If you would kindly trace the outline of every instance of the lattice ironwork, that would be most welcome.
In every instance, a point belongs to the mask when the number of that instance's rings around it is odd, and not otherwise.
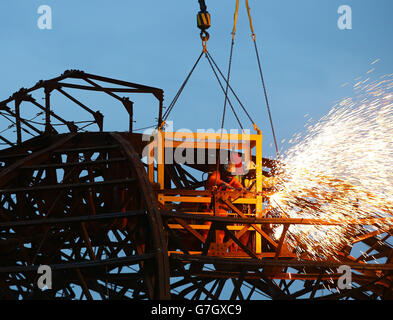
[[[148,143],[140,134],[132,132],[132,103],[129,97],[121,97],[117,94],[151,93],[159,100],[158,127],[162,125],[163,93],[160,89],[92,75],[79,71],[68,71],[58,78],[40,82],[31,89],[22,89],[0,104],[2,114],[16,131],[14,136],[4,134],[1,139],[6,145],[0,152],[0,299],[198,299],[392,299],[393,249],[391,245],[391,230],[385,229],[359,234],[350,245],[343,246],[334,258],[315,261],[306,256],[298,257],[287,244],[285,238],[289,225],[324,224],[324,221],[286,218],[268,210],[269,190],[263,190],[264,214],[260,216],[255,215],[256,200],[251,196],[249,202],[239,204],[236,200],[245,196],[238,191],[205,190],[205,176],[213,167],[205,164],[164,164],[165,177],[161,187],[152,178],[159,168],[154,165],[152,174],[142,155]],[[130,127],[123,132],[104,132],[103,127],[103,114],[88,107],[65,91],[65,88],[103,92],[120,102],[130,117]],[[88,132],[80,132],[77,122],[59,117],[53,108],[50,94],[54,89],[91,115],[99,130]],[[42,291],[37,288],[37,270],[40,265],[50,265],[53,271],[53,289]],[[23,102],[23,109],[27,103],[43,112],[45,123],[39,125],[22,117],[20,107]],[[352,289],[337,290],[337,280],[341,275],[336,269],[344,264],[352,268]],[[206,204],[226,206],[228,212],[226,216],[215,215],[213,211],[206,210]],[[265,175],[274,175],[275,161],[262,159]],[[31,95],[42,88],[45,95],[45,105],[40,105]],[[272,225],[284,225],[280,239],[274,238]],[[69,132],[59,132],[52,123],[53,119],[64,124]],[[350,225],[373,225],[373,221],[352,221]],[[85,81],[87,85],[71,83],[65,79]],[[111,88],[97,82],[105,82],[117,86]],[[222,242],[217,241],[218,232],[224,235]],[[362,255],[358,249],[359,244],[365,249]],[[175,200],[179,197],[185,197],[187,201]],[[210,201],[195,201],[196,197]]]

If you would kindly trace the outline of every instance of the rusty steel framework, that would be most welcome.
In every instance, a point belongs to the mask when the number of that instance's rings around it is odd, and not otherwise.
[[[263,216],[256,216],[256,203],[252,197],[240,204],[238,199],[245,196],[236,191],[204,190],[205,181],[195,173],[208,173],[213,167],[205,164],[167,164],[161,169],[155,165],[149,173],[149,165],[142,161],[142,154],[149,142],[138,133],[133,132],[133,103],[130,98],[118,96],[137,93],[153,94],[159,103],[157,128],[162,126],[163,90],[93,75],[78,71],[67,71],[62,76],[46,81],[41,81],[29,89],[22,89],[0,104],[1,114],[15,131],[15,137],[0,136],[6,146],[0,151],[0,299],[212,299],[392,299],[393,248],[390,243],[391,230],[377,230],[354,237],[352,245],[343,247],[334,258],[318,261],[296,256],[285,240],[286,232],[291,224],[313,224],[317,221],[301,219],[290,219],[265,212]],[[88,107],[68,91],[72,90],[101,92],[110,96],[126,109],[130,119],[130,130],[122,132],[105,132],[103,128],[103,114]],[[98,129],[82,133],[78,122],[66,120],[56,114],[51,99],[51,93],[55,90],[91,115]],[[49,265],[52,269],[52,289],[41,291],[37,286],[37,270],[40,265]],[[341,275],[336,269],[344,264],[352,268],[352,289],[337,290],[335,283]],[[40,123],[24,118],[20,110],[28,106],[40,111],[46,122]],[[228,216],[220,216],[202,209],[204,203],[227,206]],[[273,160],[262,159],[265,175],[273,175],[275,164]],[[284,226],[280,240],[272,237],[271,224]],[[165,169],[164,181],[160,184],[154,181],[154,176]],[[66,127],[70,132],[59,133],[54,124],[54,120]],[[268,208],[270,190],[263,190],[264,208]],[[42,106],[34,97],[42,89],[45,102]],[[217,231],[225,233],[224,243],[217,243]],[[362,256],[356,250],[356,244],[368,248]],[[352,224],[374,224],[369,220]],[[248,232],[248,243],[240,240]],[[374,264],[373,259],[380,259],[382,263]]]

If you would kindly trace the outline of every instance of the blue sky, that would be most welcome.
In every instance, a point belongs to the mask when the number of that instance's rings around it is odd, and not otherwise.
[[[5,99],[20,88],[33,86],[38,80],[53,78],[68,69],[79,69],[87,72],[158,87],[165,90],[166,105],[169,104],[201,50],[201,44],[195,16],[199,9],[197,0],[145,0],[141,1],[123,0],[110,1],[98,0],[0,0],[0,100]],[[344,83],[354,84],[357,77],[365,77],[371,62],[381,58],[372,77],[393,72],[393,18],[393,0],[249,0],[251,8],[279,145],[284,151],[288,144],[280,142],[302,131],[308,119],[305,115],[317,120],[327,113],[337,100],[353,95],[350,85],[342,87]],[[241,0],[236,41],[234,52],[231,83],[264,134],[264,156],[274,156],[271,133],[244,4]],[[176,129],[219,128],[224,98],[207,63],[203,58],[171,115]],[[212,19],[208,49],[223,70],[227,69],[235,0],[206,0]],[[127,121],[123,110],[111,108],[109,99],[90,97],[91,108],[107,115],[105,130],[127,130]],[[157,114],[156,101],[149,97],[136,97],[135,102],[136,128],[152,124]],[[352,7],[353,29],[344,31],[337,28],[338,7],[345,4]],[[37,8],[42,5],[49,5],[53,11],[53,30],[39,30]],[[69,120],[85,120],[63,101],[56,105]],[[234,117],[228,112],[225,128],[238,128]],[[246,118],[236,105],[244,125],[249,126]],[[0,131],[9,124],[0,119]]]
[[[201,46],[195,16],[199,8],[197,0],[173,0],[169,1],[149,0],[140,1],[122,0],[113,1],[93,0],[76,1],[42,0],[1,0],[0,5],[0,101],[22,87],[30,87],[39,80],[55,77],[67,69],[78,69],[101,75],[159,87],[165,90],[166,105],[169,104],[201,50]],[[336,100],[353,95],[351,86],[341,87],[344,82],[354,83],[355,77],[362,76],[371,68],[370,63],[379,58],[374,76],[392,72],[393,1],[389,0],[277,0],[273,1],[251,0],[250,3],[277,135],[282,149],[287,147],[280,142],[303,130],[307,115],[316,120],[328,112]],[[250,113],[264,133],[264,156],[274,155],[271,133],[244,4],[241,0],[231,83]],[[206,61],[203,59],[171,114],[176,129],[219,128],[224,98]],[[212,24],[208,49],[223,70],[227,69],[235,1],[207,1],[208,9],[212,16]],[[158,113],[154,99],[136,98],[136,128],[152,124]],[[92,98],[93,109],[101,109],[105,115],[110,111],[105,126],[105,130],[126,130],[127,126],[123,111],[110,109],[103,100]],[[352,6],[353,30],[343,30],[337,28],[338,7],[344,4]],[[50,5],[53,11],[53,30],[40,30],[37,26],[39,5]],[[238,128],[234,117],[228,112],[225,128]],[[249,126],[247,119],[236,104],[244,126]],[[64,108],[70,119],[76,116],[70,109]]]

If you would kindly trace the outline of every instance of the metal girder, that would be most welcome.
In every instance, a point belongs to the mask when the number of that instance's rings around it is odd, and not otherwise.
[[[0,299],[26,299],[31,297],[77,299],[253,299],[393,299],[393,249],[391,245],[391,229],[380,229],[358,234],[349,245],[337,251],[331,259],[313,260],[306,256],[298,256],[285,241],[292,225],[314,225],[337,226],[343,221],[316,219],[295,219],[271,214],[268,203],[271,190],[262,190],[265,208],[261,217],[255,219],[255,202],[252,194],[242,195],[238,192],[213,192],[204,189],[206,181],[198,175],[215,169],[215,164],[166,164],[164,190],[159,190],[149,180],[145,166],[141,161],[143,150],[148,142],[142,140],[142,135],[132,133],[133,104],[123,94],[146,93],[154,95],[159,102],[158,125],[162,122],[163,93],[161,89],[94,75],[71,69],[57,78],[39,82],[30,89],[22,89],[0,104],[1,115],[16,129],[16,138],[0,137],[9,146],[0,151]],[[103,131],[103,114],[68,92],[74,90],[101,92],[116,100],[130,117],[129,131],[110,133]],[[64,119],[57,113],[55,97],[56,91],[92,117],[91,123],[97,124],[99,132],[81,132],[82,127],[73,119]],[[49,264],[55,273],[54,290],[41,294],[35,286],[37,265]],[[337,281],[341,275],[336,268],[345,264],[351,268],[353,289],[337,291]],[[22,116],[26,104],[36,107],[45,120],[42,124]],[[263,175],[274,175],[276,161],[262,158]],[[374,226],[383,219],[346,220],[347,225]],[[221,216],[207,207],[219,204],[227,208],[228,216]],[[284,231],[278,239],[273,237],[270,225],[283,225]],[[33,96],[40,89],[44,90],[45,103],[41,105]],[[71,133],[59,133],[53,119],[66,126]],[[157,201],[159,191],[171,200],[162,204]],[[366,247],[363,255],[356,253],[355,246],[360,244]],[[261,241],[260,252],[255,251],[257,233]],[[224,235],[223,244],[217,241],[221,231]],[[209,163],[209,156],[205,154],[205,163]],[[243,204],[236,202],[241,195]],[[34,137],[27,140],[26,133]],[[379,263],[372,263],[374,259],[380,259]],[[182,197],[188,201],[177,201]]]
[[[38,266],[44,264],[50,265],[56,278],[61,271],[62,284],[58,278],[57,294],[64,295],[69,285],[80,286],[84,297],[94,298],[96,294],[108,298],[107,293],[98,281],[105,282],[109,271],[114,270],[118,273],[134,267],[139,280],[133,283],[134,287],[121,287],[121,293],[112,291],[111,296],[130,298],[135,290],[138,296],[163,299],[169,298],[169,281],[166,277],[164,262],[168,257],[161,241],[159,245],[155,239],[160,238],[158,225],[150,215],[157,215],[154,208],[151,187],[144,179],[145,172],[139,158],[127,140],[106,133],[95,137],[88,134],[69,135],[57,135],[49,146],[41,144],[41,148],[28,141],[26,145],[34,146],[34,150],[26,146],[27,154],[17,162],[6,167],[1,171],[3,192],[3,207],[0,211],[0,261],[2,266],[0,272],[6,286],[12,287],[15,276],[23,276],[27,280],[18,283],[17,290],[9,289],[9,297],[26,298],[25,290],[33,290]],[[150,238],[150,234],[157,234],[156,238]],[[56,298],[56,292],[52,292],[52,298]],[[14,238],[14,247],[9,245]],[[7,245],[2,247],[3,241],[7,241]],[[93,278],[88,274],[96,274]]]
[[[19,145],[26,140],[23,136],[23,132],[31,134],[29,130],[39,135],[46,133],[56,132],[55,126],[62,125],[66,126],[69,132],[78,132],[84,129],[84,125],[78,125],[86,122],[97,125],[100,131],[103,131],[103,124],[104,116],[100,110],[94,110],[85,104],[78,98],[72,94],[64,90],[65,87],[73,90],[102,92],[110,96],[122,104],[120,105],[127,111],[130,118],[130,130],[132,130],[133,112],[130,108],[133,104],[128,97],[120,97],[115,93],[132,94],[138,93],[151,94],[159,101],[158,114],[158,126],[162,124],[163,101],[164,97],[162,89],[134,83],[91,74],[78,70],[67,70],[60,76],[47,80],[42,80],[32,87],[28,88],[22,88],[13,94],[7,99],[0,102],[0,113],[10,124],[7,130],[14,126],[16,129],[16,136],[15,141],[6,137],[0,137],[0,139],[10,146]],[[52,95],[55,90],[65,97],[71,102],[88,113],[93,119],[86,121],[79,121],[67,120],[54,111],[56,101]],[[27,106],[30,111],[35,109],[39,112],[33,119],[29,119],[23,116],[23,111]],[[32,95],[37,94],[43,90],[45,105],[41,105]],[[63,82],[68,79],[89,84],[87,85]],[[44,123],[40,123],[34,120],[37,117],[42,114],[44,118]],[[52,123],[52,118],[60,122],[59,124]],[[117,86],[119,87],[107,87],[108,84]],[[11,108],[11,103],[15,104]],[[96,82],[104,83],[103,85]]]

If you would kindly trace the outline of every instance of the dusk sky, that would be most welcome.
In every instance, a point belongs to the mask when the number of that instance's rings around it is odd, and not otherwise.
[[[89,0],[80,1],[38,0],[1,0],[0,5],[0,37],[1,41],[0,60],[0,100],[5,99],[20,88],[33,86],[38,80],[53,78],[68,69],[79,69],[87,72],[157,87],[165,89],[165,106],[169,104],[196,59],[202,50],[195,17],[199,9],[198,0],[144,1],[119,0],[115,1]],[[287,146],[282,140],[289,140],[292,135],[302,131],[309,117],[316,120],[328,112],[337,100],[353,95],[352,87],[357,77],[364,76],[373,67],[377,69],[369,76],[376,78],[393,70],[392,50],[393,18],[393,2],[389,0],[321,0],[273,1],[251,0],[250,4],[279,146],[283,151]],[[264,134],[264,156],[274,156],[271,131],[268,119],[244,2],[241,1],[232,70],[231,84]],[[186,128],[193,130],[201,128],[218,130],[220,126],[224,97],[204,57],[169,118],[174,121],[175,129]],[[223,71],[227,70],[235,1],[206,1],[212,19],[208,49]],[[127,130],[127,123],[123,110],[113,109],[97,96],[89,103],[107,115],[104,130]],[[135,97],[136,128],[154,124],[158,108],[153,98]],[[352,9],[352,30],[340,30],[336,24],[340,16],[337,11],[340,5],[349,5]],[[52,8],[52,30],[41,30],[37,24],[40,15],[37,11],[42,4]],[[238,128],[235,118],[228,111],[225,125],[227,129]],[[80,120],[65,104],[53,107],[62,109],[70,120]],[[251,129],[250,124],[239,106],[235,104],[244,126]],[[370,66],[375,59],[381,59],[377,64]],[[9,124],[0,122],[3,129]]]
[[[66,70],[77,69],[89,73],[160,88],[165,92],[165,107],[169,105],[202,50],[196,18],[199,8],[198,0],[114,0],[0,0],[0,102],[23,87],[30,88],[39,81],[57,77]],[[318,121],[339,101],[347,97],[354,97],[353,84],[368,78],[375,80],[386,74],[393,74],[393,0],[249,0],[255,32],[280,152],[285,152],[289,147],[288,141],[296,134],[304,131],[306,125]],[[233,57],[231,84],[263,134],[263,156],[275,158],[275,150],[245,5],[245,1],[241,0]],[[205,129],[220,130],[224,96],[204,56],[168,119],[173,121],[175,130],[185,128],[190,130]],[[208,49],[223,72],[227,73],[235,0],[205,0],[212,19]],[[128,131],[127,111],[104,94],[81,94],[78,98],[92,109],[101,111],[105,116],[104,131]],[[153,96],[133,96],[135,121],[134,128],[142,128],[156,124],[158,113],[157,102]],[[83,121],[88,116],[65,99],[53,100],[53,110],[69,121]],[[339,29],[338,21],[342,15],[337,11],[344,4],[352,10],[352,29]],[[43,6],[51,9],[51,29],[42,29],[39,23],[43,13],[39,9]],[[8,138],[14,134],[9,122],[0,117],[0,134]],[[231,98],[244,127],[252,130],[251,123],[235,100]],[[236,120],[228,107],[225,125],[226,130],[239,128]],[[22,107],[22,117],[31,119],[37,111]],[[37,102],[43,96],[36,96]]]

